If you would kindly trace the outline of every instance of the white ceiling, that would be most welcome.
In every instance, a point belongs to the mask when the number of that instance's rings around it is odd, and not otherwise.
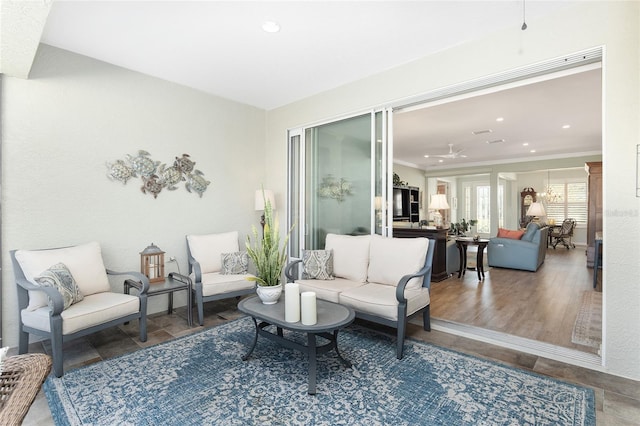
[[[515,37],[519,35],[523,17],[523,2],[519,0],[484,1],[221,1],[79,1],[57,0],[53,3],[42,37],[44,43],[251,105],[269,110],[394,67],[498,30],[511,28]],[[526,0],[526,15],[530,32],[535,32],[535,19],[566,6],[572,2]],[[260,28],[266,19],[280,23],[281,31],[272,35]]]
[[[47,44],[246,104],[269,110],[360,79],[499,30],[513,31],[513,37],[520,36],[523,17],[523,1],[282,1],[82,1],[54,0],[40,41]],[[396,115],[394,142],[394,160],[423,168],[444,167],[503,160],[526,155],[521,143],[527,141],[539,156],[560,156],[567,153],[601,151],[600,86],[599,72],[514,90]],[[535,20],[574,2],[526,0],[527,36],[535,36]],[[423,154],[446,154],[450,142],[456,150],[463,149],[466,157],[440,163],[424,158]],[[488,145],[484,138],[471,136],[471,131],[492,128],[491,140],[505,138],[505,143]],[[277,21],[282,30],[272,35],[260,28],[265,20]],[[558,131],[558,125],[572,123],[570,131]],[[506,120],[498,124],[494,119],[502,115]]]
[[[575,156],[600,154],[602,150],[602,94],[601,71],[598,64],[594,64],[585,71],[555,78],[551,75],[545,76],[545,80],[481,95],[398,113],[394,115],[394,161],[427,170],[452,168],[506,162]],[[453,151],[460,153],[466,157],[452,158],[437,157],[450,152],[449,144],[453,144]]]

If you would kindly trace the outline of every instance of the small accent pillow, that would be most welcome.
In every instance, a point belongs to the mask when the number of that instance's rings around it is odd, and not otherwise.
[[[303,254],[302,258],[303,262],[303,266],[302,279],[334,280],[333,267],[333,250],[303,250]]]
[[[517,240],[521,239],[524,233],[524,231],[518,230],[510,230],[502,228],[499,228],[498,231],[497,237],[513,239],[517,239]]]
[[[41,273],[39,276],[34,278],[34,281],[41,286],[46,287],[46,286],[56,288],[62,295],[64,303],[64,309],[66,309],[73,304],[82,300],[84,297],[76,283],[76,282],[68,268],[62,263],[57,263]]]
[[[248,257],[247,252],[243,251],[237,251],[239,252],[223,253],[221,255],[221,275],[243,275],[248,273]]]

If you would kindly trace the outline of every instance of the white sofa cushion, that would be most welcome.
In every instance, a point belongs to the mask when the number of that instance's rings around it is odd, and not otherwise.
[[[200,235],[188,235],[187,238],[190,253],[200,265],[203,274],[222,271],[221,255],[225,253],[239,252],[238,234],[237,230],[225,233]]]
[[[389,238],[377,237],[371,239],[370,248],[368,272],[368,281],[381,284],[391,285],[395,287],[403,276],[417,272],[424,266],[429,245],[429,240],[423,237],[417,238]],[[422,286],[423,278],[412,278],[405,288],[408,289],[417,289]]]
[[[326,234],[325,250],[333,250],[333,272],[335,277],[339,277],[363,283],[367,281],[367,272],[369,261],[369,248],[371,239],[371,235],[357,236],[353,236],[333,234]]]
[[[341,278],[336,278],[332,280],[323,280],[313,279],[307,280],[303,279],[294,281],[299,284],[300,292],[308,291],[312,291],[316,293],[316,298],[336,303],[339,303],[339,296],[341,292],[364,285],[363,283],[353,281]]]
[[[247,280],[247,278],[253,275],[247,274],[240,275],[226,274],[222,274],[218,272],[202,274],[203,296],[205,297],[230,292],[240,290],[255,288],[255,282]],[[191,275],[192,280],[196,280],[194,274]]]
[[[397,287],[383,284],[369,283],[342,292],[339,297],[339,303],[352,308],[357,311],[366,313],[394,321],[398,320],[398,304],[395,293]],[[405,290],[404,294],[407,299],[407,315],[413,314],[430,303],[429,290],[422,287],[418,289]]]
[[[140,299],[136,296],[118,293],[105,292],[91,295],[86,295],[82,301],[72,305],[61,313],[63,324],[62,334],[66,335],[132,314],[138,313],[140,308]],[[32,311],[26,309],[21,311],[22,322],[25,326],[50,332],[49,307],[42,307]]]
[[[20,265],[27,280],[35,284],[34,278],[38,276],[54,264],[63,263],[69,270],[73,276],[81,292],[85,297],[93,294],[111,291],[102,257],[100,246],[96,241],[84,244],[65,248],[46,250],[17,250],[15,254],[16,259]],[[30,297],[28,310],[33,311],[48,304],[48,298],[43,292],[29,292]]]

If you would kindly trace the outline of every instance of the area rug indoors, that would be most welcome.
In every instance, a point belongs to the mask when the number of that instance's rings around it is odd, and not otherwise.
[[[273,342],[260,338],[249,361],[240,360],[254,336],[254,323],[247,317],[116,358],[67,372],[62,378],[49,377],[44,386],[55,423],[75,425],[151,425],[164,424],[187,425],[449,425],[595,425],[594,394],[591,390],[412,340],[406,341],[404,360],[396,360],[394,338],[357,325],[350,326],[338,335],[341,354],[355,365],[345,369],[332,352],[318,357],[317,395],[307,395],[307,361],[300,352],[280,348]]]
[[[574,326],[572,337],[572,342],[581,345],[598,348],[601,346],[602,338],[602,293],[594,291],[584,291],[581,304]]]

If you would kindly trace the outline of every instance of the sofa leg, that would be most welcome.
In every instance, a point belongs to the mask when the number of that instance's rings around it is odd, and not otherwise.
[[[423,315],[423,327],[425,331],[431,331],[430,316],[430,305],[428,305],[424,308]]]
[[[397,349],[396,347],[397,355],[397,359],[400,359],[399,360],[403,358],[403,350],[405,334],[406,319],[406,317],[404,321],[399,321],[398,323],[397,336]]]

